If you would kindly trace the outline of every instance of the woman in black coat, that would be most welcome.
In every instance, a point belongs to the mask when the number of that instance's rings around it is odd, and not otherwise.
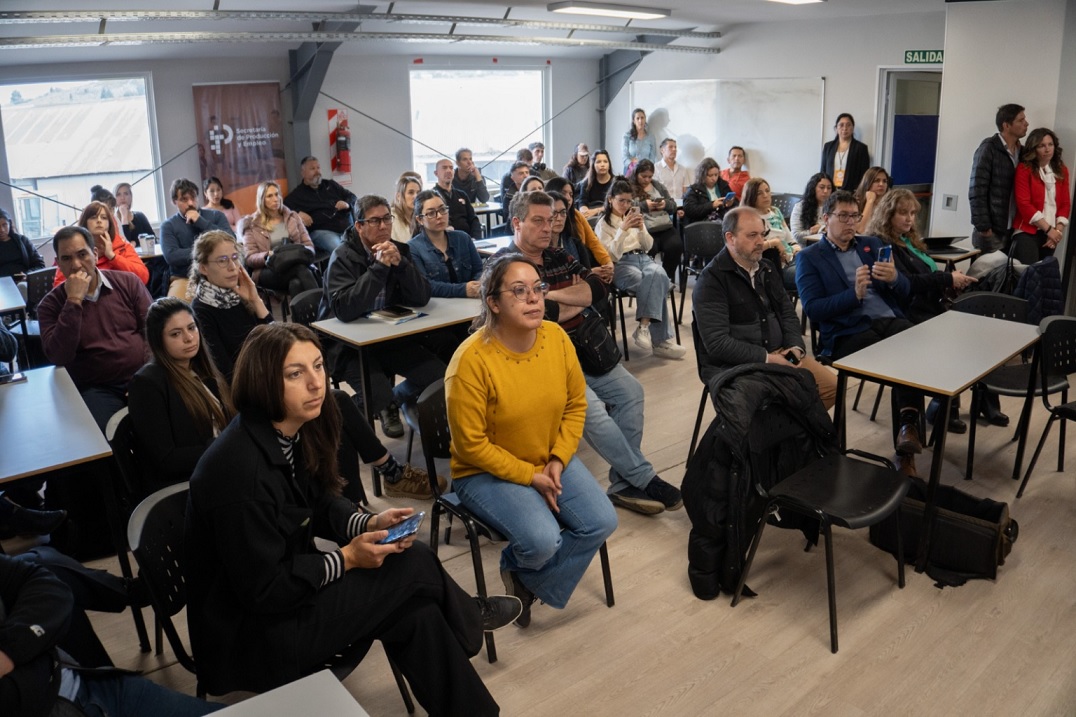
[[[706,156],[696,167],[695,181],[684,195],[682,205],[684,225],[700,221],[720,221],[726,212],[738,203],[735,197],[727,198],[732,191],[726,181],[720,177],[720,168],[716,160]]]
[[[836,135],[834,139],[824,144],[821,157],[820,171],[826,174],[833,179],[834,188],[855,191],[870,165],[870,159],[867,146],[853,137],[855,123],[851,113],[841,113],[838,117],[835,126]]]
[[[327,400],[327,377],[317,336],[303,325],[279,323],[255,328],[237,361],[232,394],[239,414],[202,457],[191,481],[186,533],[189,631],[201,681],[210,693],[243,690],[265,691],[321,669],[332,656],[377,639],[406,676],[419,702],[431,714],[495,715],[499,709],[468,660],[480,650],[484,631],[508,624],[521,613],[521,602],[513,597],[470,598],[443,569],[435,554],[410,536],[384,544],[389,529],[412,514],[411,508],[389,509],[377,515],[359,512],[342,494],[334,457],[341,424],[335,402]],[[315,535],[343,546],[328,554],[316,549]]]

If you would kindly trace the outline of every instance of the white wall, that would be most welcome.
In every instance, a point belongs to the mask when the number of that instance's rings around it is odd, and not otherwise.
[[[857,119],[856,136],[867,143],[874,157],[877,76],[879,66],[902,66],[904,51],[910,49],[937,49],[943,47],[945,36],[945,13],[937,12],[886,15],[872,18],[838,18],[827,22],[770,23],[733,26],[722,29],[721,53],[715,56],[681,55],[654,53],[645,58],[632,75],[631,80],[825,77],[824,120],[819,130],[818,155],[824,140],[832,139],[835,117],[842,112],[850,112]],[[610,104],[608,111],[608,132],[604,143],[611,151],[614,167],[621,165],[620,150],[622,134],[630,128],[630,87],[627,83]],[[801,193],[807,180],[806,175],[797,186],[771,188],[776,192]],[[714,158],[724,167],[724,155]],[[804,121],[818,122],[813,116]]]
[[[1057,125],[1062,65],[1070,76],[1076,66],[1076,51],[1070,38],[1066,66],[1062,62],[1066,0],[1022,0],[1018,2],[976,2],[947,4],[944,65],[931,233],[938,235],[967,235],[971,232],[970,211],[967,199],[972,157],[981,140],[997,131],[994,120],[997,107],[1010,101],[1024,106],[1031,128],[1046,126],[1057,130],[1063,145],[1076,146],[1076,118],[1070,110],[1063,119],[1064,129]],[[942,194],[958,196],[956,212],[943,209]],[[1073,80],[1065,76],[1068,90],[1064,99],[1071,111]]]

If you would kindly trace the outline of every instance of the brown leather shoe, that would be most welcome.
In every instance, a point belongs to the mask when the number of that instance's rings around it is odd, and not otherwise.
[[[896,449],[897,453],[916,454],[922,453],[922,445],[919,438],[917,426],[913,423],[906,423],[901,426],[898,433],[896,445]]]
[[[894,464],[897,470],[907,476],[912,477],[918,477],[918,475],[915,463],[915,458],[913,454],[897,452],[894,458]]]

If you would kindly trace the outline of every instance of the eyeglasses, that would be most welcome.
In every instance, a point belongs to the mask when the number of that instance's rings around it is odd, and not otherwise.
[[[418,216],[428,219],[432,219],[438,217],[447,215],[449,213],[449,209],[444,206],[434,209],[429,210],[424,214]]]
[[[830,216],[834,216],[840,223],[853,223],[858,221],[862,218],[862,214],[858,213],[850,213],[842,212]]]
[[[554,220],[558,219],[562,219],[566,218],[568,213],[566,209],[564,210],[554,211],[552,216]]]
[[[525,301],[531,296],[534,295],[542,297],[546,296],[549,290],[549,284],[542,282],[532,286],[518,284],[506,289],[496,292],[497,294],[511,293],[519,303]]]
[[[211,262],[215,264],[222,269],[234,264],[238,265],[240,262],[240,255],[238,253],[230,255],[225,255],[211,260]]]
[[[382,226],[387,227],[391,225],[393,221],[393,216],[389,214],[382,217],[372,217],[360,220],[360,224],[367,224],[373,227]]]

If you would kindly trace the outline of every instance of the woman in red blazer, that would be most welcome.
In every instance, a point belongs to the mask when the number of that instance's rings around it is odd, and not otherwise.
[[[1010,254],[1022,263],[1031,264],[1053,254],[1069,221],[1071,200],[1068,171],[1062,160],[1062,150],[1056,134],[1048,128],[1037,128],[1029,134],[1015,174],[1014,189],[1016,208]]]

